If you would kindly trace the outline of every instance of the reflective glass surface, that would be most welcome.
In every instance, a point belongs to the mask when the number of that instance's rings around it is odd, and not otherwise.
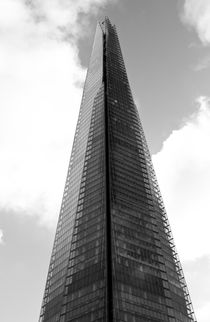
[[[70,315],[72,322],[76,318],[85,316],[86,312],[91,312],[89,317],[102,315],[101,310],[91,311],[91,301],[93,306],[102,306],[104,287],[104,239],[104,197],[103,193],[104,181],[104,146],[103,142],[104,138],[103,134],[104,88],[102,81],[103,65],[103,46],[102,31],[99,25],[96,31],[94,43],[84,89],[80,111],[71,156],[61,208],[50,264],[41,312],[40,321],[48,321],[52,322],[69,320]]]
[[[188,313],[183,289],[170,242],[170,238],[167,233],[163,223],[164,213],[160,206],[158,198],[159,194],[155,189],[156,182],[146,142],[137,111],[131,93],[116,31],[111,24],[107,22],[106,41],[106,59],[108,113],[109,127],[109,161],[111,172],[110,190],[111,198],[111,231],[113,286],[113,321],[130,321],[134,322],[141,321],[191,321]]]
[[[131,92],[115,27],[106,19],[97,28],[90,63],[87,74],[65,187],[46,284],[40,317],[40,322],[152,322],[189,322],[195,320],[180,263],[177,256],[170,228],[155,175],[143,130]]]

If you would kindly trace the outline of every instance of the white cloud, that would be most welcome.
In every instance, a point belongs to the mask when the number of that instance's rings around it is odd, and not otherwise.
[[[209,312],[210,308],[210,306],[208,302],[207,304],[203,305],[199,308],[198,308],[196,316],[198,319],[198,321],[207,322],[209,322],[210,316]]]
[[[210,221],[209,217],[210,209],[209,197],[210,177],[210,152],[209,148],[210,134],[210,99],[206,97],[199,97],[197,100],[198,109],[182,127],[178,130],[174,131],[164,143],[161,151],[153,156],[153,160],[158,179],[166,206],[179,254],[183,260],[194,259],[203,255],[210,253],[209,249],[210,239],[209,229]]]
[[[210,1],[208,0],[185,0],[184,7],[183,18],[184,22],[195,28],[202,43],[206,45],[210,44]]]
[[[38,216],[40,221],[48,225],[54,225],[57,220],[67,169],[69,156],[78,114],[82,90],[77,84],[84,80],[85,70],[81,67],[78,57],[77,40],[85,34],[85,28],[89,22],[88,18],[106,4],[108,0],[49,0],[28,1],[18,0],[2,0],[0,4],[0,98],[1,105],[0,112],[0,147],[1,153],[0,164],[0,208],[14,211],[18,213]],[[82,22],[78,19],[83,12]]]
[[[3,233],[2,229],[1,228],[0,231],[0,244],[4,244],[3,236],[4,238]]]
[[[201,71],[210,67],[210,56],[204,56],[193,68],[193,70],[197,72]]]
[[[210,309],[209,311],[210,305],[210,278],[209,274],[210,266],[210,255],[206,255],[197,258],[193,260],[183,262],[183,266],[189,290],[192,297],[192,302],[196,313],[197,321],[205,322],[210,321]]]

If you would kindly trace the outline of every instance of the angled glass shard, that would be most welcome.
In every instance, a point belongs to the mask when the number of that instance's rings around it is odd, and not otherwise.
[[[131,92],[116,30],[106,17],[97,27],[90,62],[84,87],[83,95],[62,202],[49,269],[40,316],[40,322],[145,322],[160,322],[165,321],[176,322],[185,322],[196,321],[183,273],[175,248],[169,224],[158,186],[140,119]]]

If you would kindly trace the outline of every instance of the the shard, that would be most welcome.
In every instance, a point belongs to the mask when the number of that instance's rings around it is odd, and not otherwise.
[[[49,268],[40,317],[40,322],[160,322],[164,321],[175,322],[185,322],[196,321],[180,263],[175,248],[169,224],[161,197],[142,127],[130,88],[115,26],[106,17],[97,27],[83,94],[63,197]]]

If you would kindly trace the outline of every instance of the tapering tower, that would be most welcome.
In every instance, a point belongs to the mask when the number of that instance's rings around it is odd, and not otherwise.
[[[40,317],[40,322],[131,322],[160,322],[165,321],[176,322],[185,322],[196,321],[179,260],[175,248],[170,228],[160,193],[140,120],[131,92],[115,27],[106,17],[97,27],[89,66],[86,79],[64,192],[46,284]]]

